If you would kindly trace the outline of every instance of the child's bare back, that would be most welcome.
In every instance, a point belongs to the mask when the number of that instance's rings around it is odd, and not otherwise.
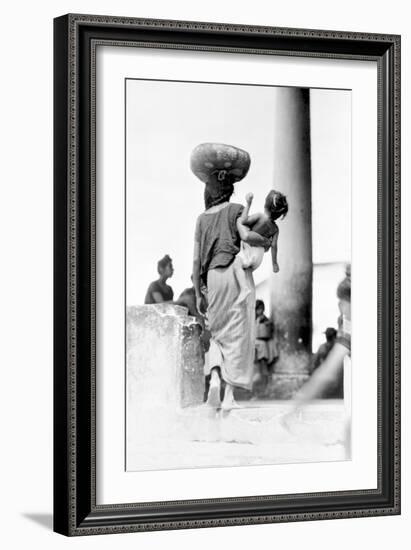
[[[253,234],[257,234],[271,240],[271,250],[273,270],[276,274],[279,270],[277,258],[279,228],[275,221],[281,216],[284,217],[288,211],[288,205],[285,195],[273,190],[267,195],[264,206],[264,211],[256,214],[249,215],[249,211],[253,200],[253,194],[249,192],[246,196],[246,206],[243,211],[237,222],[237,227],[243,244],[241,253],[243,260],[243,267],[255,269],[261,264],[265,250],[261,247],[250,246],[249,242],[252,240]]]

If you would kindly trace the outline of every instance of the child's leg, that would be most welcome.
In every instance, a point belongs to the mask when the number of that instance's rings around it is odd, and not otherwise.
[[[252,247],[253,251],[253,257],[251,265],[252,271],[256,270],[261,264],[263,259],[264,255],[265,252],[263,247]]]
[[[251,246],[243,241],[241,241],[240,250],[240,251],[238,255],[241,260],[242,265],[243,269],[248,269],[251,265],[252,256],[251,251]]]

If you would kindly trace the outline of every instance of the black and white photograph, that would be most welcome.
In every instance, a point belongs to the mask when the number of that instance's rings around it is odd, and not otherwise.
[[[351,277],[356,277],[351,265],[351,89],[305,88],[247,84],[125,78],[125,328],[126,332],[125,385],[125,467],[127,472],[342,461],[351,460],[351,427],[356,418],[351,412]]]
[[[406,182],[411,123],[405,91],[410,89],[411,30],[404,0],[383,4],[346,0],[342,7],[321,0],[286,2],[246,2],[174,0],[29,1],[4,3],[2,38],[2,239],[1,300],[2,429],[1,540],[4,549],[79,550],[202,550],[275,548],[318,550],[356,550],[363,542],[373,550],[401,550],[409,545],[411,484],[402,482],[408,466],[411,377],[401,373],[411,358],[409,270],[411,192]]]

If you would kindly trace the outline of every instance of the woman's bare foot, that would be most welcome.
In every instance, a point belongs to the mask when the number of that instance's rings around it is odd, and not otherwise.
[[[221,407],[221,402],[220,392],[221,386],[221,381],[217,369],[213,368],[211,372],[211,376],[209,389],[207,398],[207,402],[206,402],[208,406],[216,409]]]
[[[233,388],[234,387],[227,383],[225,388],[224,397],[223,401],[221,405],[221,409],[224,411],[231,411],[229,410],[240,408],[236,401],[234,399]]]

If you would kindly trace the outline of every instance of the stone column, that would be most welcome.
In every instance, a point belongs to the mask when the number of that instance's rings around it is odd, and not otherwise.
[[[280,357],[275,372],[305,373],[311,348],[312,320],[312,244],[311,221],[311,172],[309,90],[296,88],[279,88],[276,93],[276,114],[274,124],[274,169],[273,188],[286,193],[289,204],[289,212],[284,221],[279,220],[279,258],[280,272],[272,276],[271,304],[280,351]]]

